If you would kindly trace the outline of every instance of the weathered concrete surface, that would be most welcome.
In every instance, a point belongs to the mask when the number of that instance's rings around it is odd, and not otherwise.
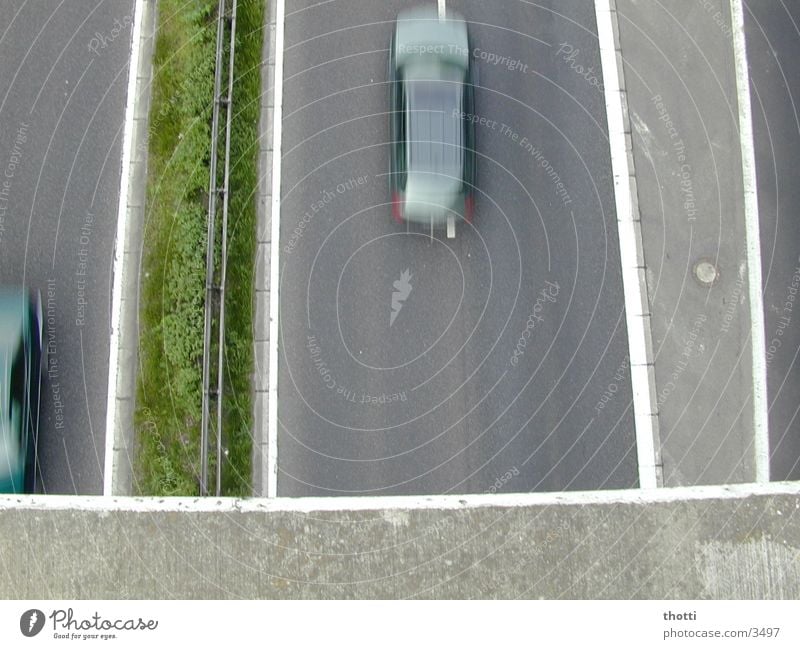
[[[475,496],[431,499],[383,498],[380,504],[414,508],[380,509],[366,500],[346,499],[347,511],[333,510],[342,500],[164,500],[37,497],[0,498],[0,597],[7,598],[623,598],[800,598],[800,484],[775,482],[748,496],[746,487],[582,494],[567,497],[559,495]]]

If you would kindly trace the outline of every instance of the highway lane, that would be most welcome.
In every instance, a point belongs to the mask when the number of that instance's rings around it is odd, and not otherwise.
[[[789,3],[745,2],[745,27],[750,77],[761,231],[762,273],[764,289],[765,327],[770,437],[771,480],[800,480],[800,419],[798,415],[800,387],[800,309],[796,302],[800,288],[800,224],[796,216],[800,208],[800,187],[796,180],[800,154],[800,123],[797,112],[800,83],[800,8]]]
[[[455,241],[405,228],[391,221],[388,197],[387,49],[395,15],[407,3],[349,0],[322,4],[307,0],[288,6],[286,23],[280,281],[278,495],[422,494],[636,487],[638,483],[621,278],[594,9],[584,2],[519,3],[448,2],[469,19],[481,85],[477,92],[478,195],[474,228],[461,228]]]
[[[0,213],[0,284],[25,284],[42,292],[46,335],[50,353],[49,373],[44,382],[39,450],[38,491],[46,493],[98,494],[102,492],[109,347],[109,322],[112,256],[116,226],[122,135],[133,0],[73,2],[4,0],[0,9],[0,166],[6,179],[6,209]]]

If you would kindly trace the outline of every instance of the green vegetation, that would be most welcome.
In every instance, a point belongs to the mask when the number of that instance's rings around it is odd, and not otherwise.
[[[229,211],[226,317],[226,399],[225,403],[227,446],[229,453],[227,470],[223,474],[223,494],[250,496],[252,483],[251,466],[252,419],[251,378],[253,371],[253,317],[256,240],[256,206],[258,183],[259,120],[261,87],[262,29],[265,8],[263,0],[238,0],[233,99],[233,118],[231,136],[230,204]]]
[[[147,204],[141,279],[139,370],[135,424],[138,443],[135,475],[137,492],[148,495],[198,495],[205,279],[206,220],[216,31],[216,0],[161,0],[154,60],[153,96],[150,115]],[[255,253],[258,130],[263,4],[260,0],[238,0],[232,131],[226,313],[225,444],[229,453],[223,472],[223,494],[249,496],[251,480],[251,406],[253,277]]]

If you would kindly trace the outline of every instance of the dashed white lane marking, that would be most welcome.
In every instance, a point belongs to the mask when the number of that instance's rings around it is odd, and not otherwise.
[[[750,93],[749,71],[747,63],[742,0],[730,0],[739,113],[739,127],[743,182],[751,329],[754,441],[756,482],[769,482],[769,456],[765,330],[762,288],[762,272],[757,187]]]
[[[116,428],[116,394],[119,359],[118,351],[123,277],[128,206],[129,176],[131,169],[131,151],[133,131],[134,109],[136,98],[136,84],[139,66],[141,33],[144,7],[144,0],[136,0],[134,8],[134,19],[132,31],[131,56],[129,62],[127,95],[126,102],[118,207],[117,227],[114,251],[109,368],[108,372],[103,493],[107,496],[112,496],[114,464],[113,460]]]
[[[283,84],[285,0],[276,0],[275,59],[273,102],[272,204],[271,210],[270,305],[269,344],[268,434],[267,455],[267,474],[266,495],[273,498],[277,496],[277,448],[278,378],[278,348],[279,300],[280,224],[281,196],[282,106]]]
[[[632,210],[630,175],[625,141],[623,111],[610,4],[610,0],[595,0],[595,6],[608,126],[617,221],[618,226],[633,398],[633,404],[640,487],[646,489],[658,487],[654,433],[654,413],[651,388],[653,374],[648,364],[645,327],[649,326],[649,320],[644,312],[644,274],[638,265],[638,244]]]
[[[438,0],[438,16],[440,21],[445,20],[446,16],[446,0]]]

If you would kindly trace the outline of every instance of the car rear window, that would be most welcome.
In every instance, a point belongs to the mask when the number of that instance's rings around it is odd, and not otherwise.
[[[407,82],[407,96],[409,116],[409,133],[408,131],[410,169],[414,171],[436,172],[457,177],[461,176],[462,154],[462,134],[463,124],[461,118],[463,89],[462,84],[453,82],[423,79],[414,79]]]

